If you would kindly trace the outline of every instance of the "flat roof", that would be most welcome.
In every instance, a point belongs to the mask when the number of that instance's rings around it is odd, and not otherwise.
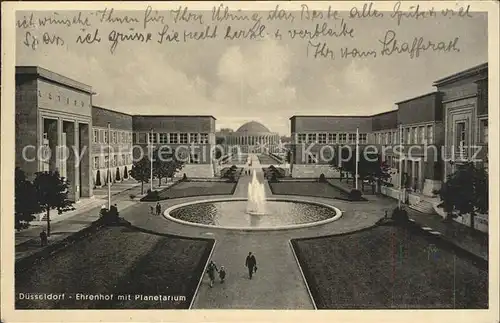
[[[293,116],[288,119],[290,120],[297,117],[304,118],[302,117],[310,118],[308,117],[317,118],[369,118],[372,116],[362,115],[319,115],[293,115]]]
[[[373,117],[380,116],[386,114],[393,113],[397,113],[398,111],[398,109],[394,109],[389,111],[378,113],[370,116]]]
[[[217,120],[214,116],[210,115],[143,115],[137,114],[135,115],[131,115],[134,117],[170,117],[198,117],[211,118],[215,120]]]
[[[127,116],[133,117],[133,115],[126,113],[114,110],[108,108],[104,108],[100,106],[94,105],[91,107],[93,108],[109,111],[115,113],[121,114]]]
[[[434,91],[432,92],[431,92],[421,95],[407,99],[404,100],[396,103],[394,103],[398,105],[400,104],[408,102],[414,100],[429,96],[438,94],[440,92],[438,91]]]
[[[471,67],[472,68],[470,68],[453,74],[437,80],[433,83],[433,86],[438,86],[453,82],[466,77],[475,75],[487,69],[488,69],[488,62]]]
[[[16,75],[33,75],[57,84],[81,91],[89,94],[93,94],[92,87],[88,85],[54,72],[39,66],[16,66],[15,71]]]

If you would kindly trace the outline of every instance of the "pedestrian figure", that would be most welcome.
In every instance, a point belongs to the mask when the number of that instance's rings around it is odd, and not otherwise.
[[[388,218],[388,214],[387,210],[385,210],[385,214],[384,218],[388,219],[386,218]]]
[[[248,269],[249,275],[249,279],[252,279],[253,273],[257,271],[257,264],[255,256],[251,253],[253,252],[249,252],[248,256],[246,258],[245,265]]]
[[[224,283],[226,275],[226,270],[225,272],[224,266],[221,266],[219,272],[219,276],[221,284],[222,283]]]
[[[153,216],[154,214],[154,209],[152,205],[150,207],[150,212]]]
[[[44,228],[40,234],[41,247],[42,247],[46,246],[48,242],[47,233],[46,234],[45,230]]]
[[[159,215],[161,214],[161,204],[160,206],[159,202],[157,202],[156,207],[156,214]]]
[[[212,287],[215,280],[215,272],[218,271],[216,266],[214,262],[212,261],[211,260],[207,268],[207,272],[210,280],[210,284],[209,282],[210,287]]]

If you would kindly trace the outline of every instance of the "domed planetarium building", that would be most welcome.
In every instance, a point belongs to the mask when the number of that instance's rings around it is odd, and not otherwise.
[[[280,137],[277,132],[271,132],[267,127],[260,123],[255,121],[251,121],[242,125],[234,132],[225,134],[225,143],[229,146],[235,146],[240,147],[242,153],[246,153],[250,152],[255,153],[275,152],[278,148]]]

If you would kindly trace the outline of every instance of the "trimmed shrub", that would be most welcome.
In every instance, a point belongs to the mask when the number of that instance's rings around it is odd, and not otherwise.
[[[121,180],[120,171],[118,167],[117,166],[116,173],[116,181],[120,181]]]
[[[159,192],[155,190],[151,191],[150,188],[147,193],[147,199],[150,200],[158,201],[159,199]]]
[[[131,200],[135,199],[136,195],[135,194],[131,194],[129,195],[130,199],[133,199]]]
[[[127,166],[125,166],[124,169],[124,173],[123,177],[124,179],[128,179],[129,178]]]
[[[350,191],[349,196],[348,195],[349,200],[356,201],[360,201],[362,198],[362,194],[360,190],[358,190],[354,189]]]
[[[186,173],[184,173],[182,179],[182,181],[187,181],[188,179]]]
[[[322,174],[320,174],[318,181],[322,183],[328,182],[326,180],[325,174],[324,176],[323,172]]]
[[[408,213],[405,209],[396,207],[393,211],[391,217],[394,221],[402,223],[403,222],[408,222],[409,218],[408,217]]]

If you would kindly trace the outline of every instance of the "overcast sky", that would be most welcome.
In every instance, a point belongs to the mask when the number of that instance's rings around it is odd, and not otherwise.
[[[354,29],[355,38],[323,38],[331,49],[337,52],[345,46],[380,50],[379,42],[389,29],[395,30],[398,39],[409,41],[421,36],[427,41],[449,41],[458,36],[459,53],[424,53],[412,60],[407,54],[394,55],[372,59],[315,59],[306,56],[307,40],[292,40],[285,35],[285,30],[291,28],[314,28],[312,23],[266,23],[267,30],[282,29],[283,37],[281,41],[271,38],[260,41],[229,41],[220,39],[171,44],[150,43],[146,45],[123,43],[118,45],[114,54],[110,53],[109,33],[113,28],[124,33],[129,27],[110,25],[100,25],[101,44],[79,45],[74,42],[79,28],[65,28],[58,26],[42,29],[17,29],[17,65],[38,65],[92,86],[97,95],[93,103],[103,107],[133,114],[209,114],[216,117],[218,129],[224,127],[237,129],[242,123],[253,120],[261,122],[273,131],[286,135],[290,133],[289,118],[293,115],[348,115],[372,114],[393,109],[396,102],[433,91],[432,83],[437,79],[487,61],[487,15],[477,13],[471,18],[455,18],[443,17],[407,22],[400,26],[392,19],[347,20],[347,24]],[[56,33],[66,42],[62,47],[41,45],[34,50],[23,45],[27,31],[40,36],[43,32]],[[202,30],[204,26],[188,23],[181,25],[169,25],[177,30],[183,29]],[[156,41],[160,25],[148,27]],[[248,21],[232,27],[250,27]],[[219,26],[219,34],[223,34],[226,26]],[[29,13],[23,12],[17,15],[18,20]],[[138,10],[135,15],[142,18],[145,14]],[[332,26],[341,22],[330,21]],[[44,16],[37,12],[35,18]],[[169,12],[162,12],[169,19]],[[44,15],[54,16],[50,11]],[[142,23],[134,27],[139,30]]]

